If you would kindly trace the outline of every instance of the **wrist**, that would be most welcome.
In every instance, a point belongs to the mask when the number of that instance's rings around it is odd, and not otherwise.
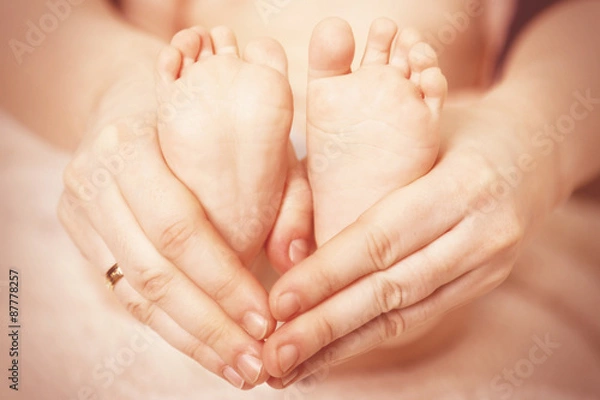
[[[87,121],[88,130],[101,129],[105,126],[119,121],[135,119],[141,115],[156,114],[157,103],[156,99],[154,67],[157,55],[164,44],[158,41],[150,40],[146,37],[130,39],[120,47],[123,55],[114,60],[114,66],[104,81],[100,84],[96,93],[94,104]]]
[[[492,110],[498,117],[490,121],[501,126],[497,131],[506,136],[500,139],[507,143],[510,149],[509,165],[501,172],[509,184],[514,187],[518,194],[517,199],[526,206],[524,212],[530,220],[530,225],[535,226],[568,197],[568,190],[564,185],[564,180],[560,170],[561,162],[559,148],[559,143],[554,143],[549,128],[548,118],[544,114],[543,110],[532,98],[527,96],[527,92],[519,82],[513,82],[502,84],[493,89],[481,101],[479,105],[482,109]]]

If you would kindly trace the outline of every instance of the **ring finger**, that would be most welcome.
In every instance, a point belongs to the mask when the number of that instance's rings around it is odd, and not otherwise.
[[[99,234],[119,263],[128,281],[135,290],[151,302],[157,305],[173,318],[175,322],[199,340],[212,348],[248,382],[252,384],[264,381],[266,375],[259,358],[263,346],[252,338],[227,316],[219,306],[172,264],[162,257],[147,238],[129,209],[115,182],[111,180],[105,184],[86,209],[91,225]],[[77,182],[66,182],[69,188],[77,187]]]
[[[243,389],[251,388],[236,371],[225,363],[213,349],[201,342],[182,328],[168,315],[162,310],[138,294],[125,279],[121,279],[113,288],[116,297],[134,317],[155,331],[170,345],[179,351],[193,359],[209,371],[229,381],[233,386]],[[68,234],[87,260],[93,265],[100,267],[104,273],[114,262],[114,258],[101,238],[90,224],[86,217],[72,207],[72,202],[67,200],[67,195],[63,193],[58,210],[60,220]]]

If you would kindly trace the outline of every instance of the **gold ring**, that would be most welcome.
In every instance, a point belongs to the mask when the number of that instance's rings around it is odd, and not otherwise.
[[[115,263],[106,273],[106,286],[110,289],[112,290],[118,281],[124,277],[123,273],[117,263]]]

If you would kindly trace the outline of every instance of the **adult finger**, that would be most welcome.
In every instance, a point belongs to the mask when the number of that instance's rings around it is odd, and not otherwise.
[[[250,337],[247,333],[225,314],[221,308],[203,291],[199,288],[185,275],[159,253],[145,235],[111,177],[105,177],[108,181],[96,195],[93,203],[86,211],[92,226],[100,235],[118,262],[131,286],[146,299],[160,307],[179,325],[199,340],[214,349],[227,364],[233,366],[239,374],[250,384],[262,383],[266,377],[260,358],[262,345]],[[74,176],[66,173],[67,188],[75,188],[78,184],[70,180]]]
[[[448,285],[441,288],[423,301],[404,309],[394,310],[378,317],[322,349],[310,358],[281,378],[270,378],[269,383],[272,387],[280,388],[285,387],[316,373],[320,370],[339,364],[369,351],[389,340],[397,337],[425,323],[465,304],[497,287],[506,277],[507,273],[490,274],[490,270],[507,271],[497,266],[507,261],[503,260],[496,263],[490,264],[468,273]]]
[[[162,310],[138,294],[124,278],[114,286],[114,292],[117,298],[134,317],[154,330],[173,347],[193,359],[209,371],[227,380],[234,386],[241,389],[250,388],[233,368],[227,365],[213,349],[201,342],[183,329],[170,317]],[[83,214],[73,207],[74,202],[64,192],[58,206],[58,216],[66,231],[87,260],[103,274],[114,262],[114,258],[100,237]]]
[[[294,150],[290,144],[290,164],[282,203],[274,226],[266,244],[267,255],[273,267],[281,273],[285,273],[295,265],[306,259],[314,247],[313,222],[313,211],[312,196],[305,163],[297,160]]]
[[[385,198],[360,217],[358,221],[344,230],[296,268],[292,269],[275,284],[270,294],[269,300],[272,314],[277,320],[286,321],[292,317],[309,309],[358,279],[373,272],[384,270],[440,237],[458,223],[466,211],[467,205],[455,202],[446,202],[439,199],[454,198],[462,199],[460,186],[443,174],[434,169],[431,173],[410,185],[394,192]]]
[[[477,240],[469,240],[473,222],[466,220],[434,242],[389,268],[366,276],[352,284],[315,307],[287,323],[270,337],[264,349],[264,358],[267,369],[273,376],[280,376],[339,338],[346,335],[379,316],[396,309],[405,308],[417,303],[431,294],[436,290],[482,264],[488,255]],[[292,361],[288,353],[294,352],[296,359]]]
[[[225,363],[221,357],[214,350],[182,328],[167,314],[160,308],[145,299],[134,290],[127,281],[123,280],[116,285],[114,291],[118,299],[129,312],[137,319],[151,328],[161,336],[168,344],[197,362],[209,371],[226,380],[239,389],[249,389],[255,386],[246,382],[235,369]]]
[[[262,340],[274,330],[275,324],[268,307],[266,291],[252,274],[239,260],[208,219],[197,199],[171,172],[164,161],[156,135],[149,135],[142,140],[135,141],[135,149],[125,162],[113,157],[113,163],[122,162],[122,172],[114,175],[121,192],[139,224],[158,252],[184,272],[194,283],[215,300],[232,319],[245,328],[248,333],[258,340]],[[127,135],[130,130],[116,128],[97,138],[95,150],[99,159],[109,159],[110,155],[115,153],[114,143],[124,141],[113,139],[110,135]]]

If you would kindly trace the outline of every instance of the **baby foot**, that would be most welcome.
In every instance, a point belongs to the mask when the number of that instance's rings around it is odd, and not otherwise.
[[[250,43],[245,50],[243,57],[239,57],[236,39],[231,29],[223,27],[213,29],[210,33],[200,27],[180,31],[174,36],[170,45],[159,55],[157,86],[159,105],[158,127],[161,146],[166,161],[175,174],[199,199],[211,221],[247,266],[258,255],[276,219],[285,183],[288,159],[288,138],[293,114],[292,97],[287,77],[287,59],[281,46],[275,41],[266,39]]]
[[[419,35],[409,29],[401,33],[393,46],[398,30],[395,23],[387,19],[376,20],[372,25],[361,67],[352,73],[351,65],[354,58],[355,44],[352,30],[344,20],[332,18],[322,22],[315,28],[310,47],[307,119],[307,137],[309,168],[309,176],[313,192],[315,217],[315,232],[318,246],[322,244],[338,233],[389,192],[406,185],[424,175],[432,168],[438,155],[440,140],[438,129],[440,114],[447,91],[447,82],[437,65],[437,55],[430,46],[420,41]]]

